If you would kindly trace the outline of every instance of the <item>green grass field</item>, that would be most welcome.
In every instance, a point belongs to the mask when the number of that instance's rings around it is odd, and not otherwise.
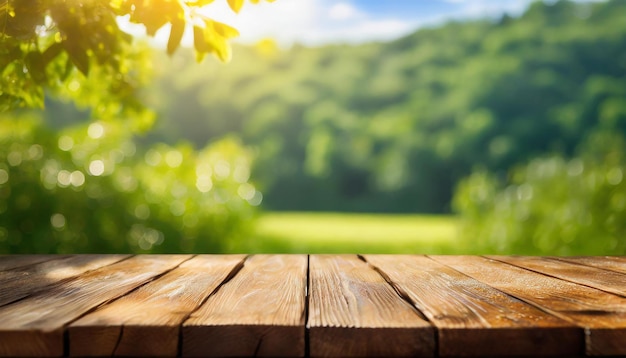
[[[271,252],[284,253],[414,253],[445,254],[462,252],[462,248],[457,241],[457,222],[455,216],[405,215],[332,213],[274,212],[263,214],[256,224],[254,235],[238,245],[237,251],[253,253]]]

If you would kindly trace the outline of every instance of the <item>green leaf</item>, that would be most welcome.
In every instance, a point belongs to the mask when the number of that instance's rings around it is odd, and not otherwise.
[[[26,55],[25,62],[27,68],[29,72],[31,77],[35,80],[35,82],[39,84],[43,84],[46,80],[45,69],[45,64],[43,56],[40,52],[36,51],[31,51]]]
[[[43,53],[43,57],[44,67],[46,66],[63,51],[63,46],[59,43],[54,43],[46,49]]]
[[[73,41],[63,41],[62,44],[68,54],[71,61],[76,67],[80,72],[87,76],[89,72],[89,57],[87,53],[84,49],[79,46],[79,44]]]
[[[167,52],[170,56],[175,52],[179,45],[184,33],[186,22],[182,19],[178,18],[173,20],[169,38],[167,46]]]

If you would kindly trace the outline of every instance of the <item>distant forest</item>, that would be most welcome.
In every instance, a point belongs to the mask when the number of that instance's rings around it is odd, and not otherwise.
[[[226,136],[236,136],[255,153],[252,177],[264,195],[263,207],[272,210],[448,213],[451,209],[451,199],[458,182],[477,168],[505,176],[509,169],[545,154],[573,155],[593,131],[626,132],[626,0],[614,0],[606,2],[535,2],[519,17],[502,16],[498,19],[447,23],[434,28],[426,28],[394,41],[359,45],[334,45],[312,48],[296,45],[286,51],[265,46],[236,46],[232,63],[225,65],[210,60],[196,65],[192,52],[181,51],[172,58],[157,53],[154,61],[155,81],[143,95],[158,114],[157,127],[141,140],[147,146],[157,142],[176,143],[186,139],[198,148]],[[72,123],[78,115],[62,104],[50,102],[46,114],[50,123]]]

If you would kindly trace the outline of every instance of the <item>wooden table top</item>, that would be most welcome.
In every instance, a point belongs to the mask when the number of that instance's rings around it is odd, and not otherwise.
[[[348,255],[28,255],[24,256],[0,256],[0,356],[254,356],[579,356],[626,355],[626,257],[583,257],[573,258],[494,256]]]

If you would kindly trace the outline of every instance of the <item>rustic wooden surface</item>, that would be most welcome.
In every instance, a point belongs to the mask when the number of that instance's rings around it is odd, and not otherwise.
[[[585,353],[591,355],[604,355],[615,356],[626,355],[626,298],[596,289],[553,277],[549,274],[545,274],[504,263],[503,261],[480,257],[436,256],[435,259],[465,274],[489,285],[540,309],[571,322],[577,326],[584,328],[585,336]],[[533,258],[518,258],[522,261],[531,261]]]
[[[348,255],[76,255],[0,256],[0,356],[368,356],[626,356],[626,257],[532,257],[498,256]]]
[[[419,256],[369,255],[365,258],[384,275],[420,309],[438,330],[439,346],[439,356],[501,356],[513,351],[520,355],[575,355],[582,345],[583,335],[568,322],[538,309],[427,257]]]
[[[220,284],[228,275],[242,263],[245,257],[241,255],[218,256],[200,255],[183,263],[176,269],[99,309],[83,317],[69,326],[70,356],[136,356],[140,355],[155,356],[176,356],[178,351],[180,326]]]
[[[383,277],[354,255],[315,255],[310,258],[309,271],[310,293],[308,323],[307,328],[310,333],[310,353],[311,357],[326,356],[433,356],[435,345],[434,332],[431,326],[416,309],[395,292],[394,288],[387,283]]]
[[[303,355],[305,346],[305,330],[304,332],[306,297],[307,258],[303,255],[255,255],[246,260],[241,270],[218,290],[209,300],[190,316],[183,326],[182,354],[186,356],[291,356]]]

